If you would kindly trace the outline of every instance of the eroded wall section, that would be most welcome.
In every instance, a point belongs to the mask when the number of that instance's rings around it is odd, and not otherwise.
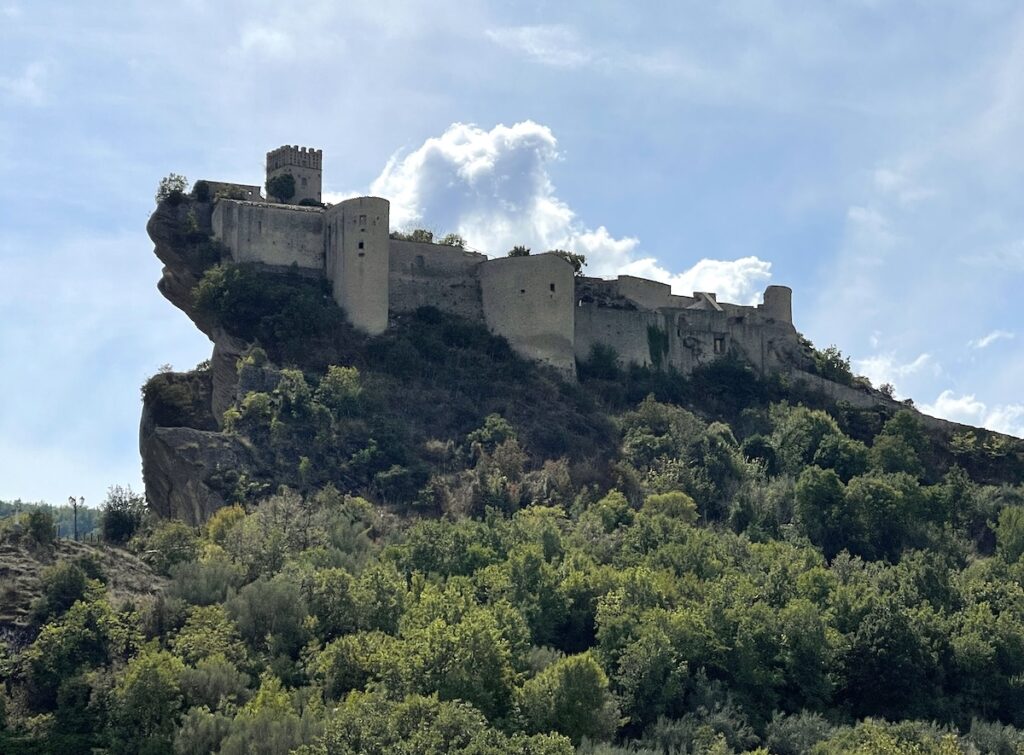
[[[449,246],[391,239],[390,244],[390,307],[392,312],[410,312],[420,307],[429,306],[464,317],[474,322],[484,322],[481,294],[475,269],[487,259],[484,255]]]

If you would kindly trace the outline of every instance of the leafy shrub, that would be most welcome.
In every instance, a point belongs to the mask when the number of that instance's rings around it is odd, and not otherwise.
[[[160,180],[157,191],[155,195],[155,200],[157,204],[165,201],[172,206],[180,204],[185,199],[185,192],[188,186],[188,181],[183,175],[172,173]]]
[[[289,173],[283,173],[268,179],[266,183],[266,188],[269,196],[274,198],[281,202],[287,202],[295,196],[296,188],[296,184],[294,176]]]
[[[53,544],[56,537],[54,520],[52,515],[48,510],[36,509],[28,513],[25,517],[25,533],[31,542],[40,546],[48,546]]]
[[[146,503],[144,497],[135,493],[130,486],[123,486],[116,485],[109,488],[104,502],[101,507],[102,511],[101,530],[103,538],[107,541],[113,543],[125,543],[135,534],[142,522],[146,511]]]
[[[854,379],[851,369],[850,358],[843,356],[841,351],[835,345],[831,345],[822,351],[815,350],[813,354],[813,361],[815,372],[825,379],[846,385],[853,385]]]
[[[42,594],[33,605],[33,616],[36,622],[41,624],[63,613],[77,601],[84,597],[88,588],[88,579],[84,571],[71,561],[60,561],[47,568],[43,573],[41,581]]]

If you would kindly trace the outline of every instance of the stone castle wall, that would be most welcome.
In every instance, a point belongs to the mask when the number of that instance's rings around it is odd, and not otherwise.
[[[324,208],[219,199],[213,212],[214,234],[232,250],[234,261],[259,263],[277,268],[293,266],[329,278],[335,298],[355,326],[373,335],[384,331],[390,315],[430,305],[482,324],[508,340],[517,353],[570,373],[577,359],[587,360],[595,343],[613,348],[621,365],[671,366],[685,373],[728,355],[739,356],[763,373],[807,361],[791,318],[791,290],[781,286],[767,287],[764,304],[750,307],[719,302],[712,292],[683,296],[672,294],[669,285],[630,276],[609,280],[573,276],[571,266],[558,256],[547,254],[489,260],[483,255],[456,247],[389,239],[389,202],[381,198],[360,197]]]
[[[575,374],[574,341],[574,275],[572,265],[557,255],[541,254],[532,256],[489,260],[478,267],[485,322],[492,331],[506,337],[520,355],[551,365],[562,372]]]
[[[456,247],[391,239],[390,244],[390,271],[389,275],[390,307],[393,312],[409,312],[424,306],[432,306],[476,322],[485,322],[478,275],[478,266],[487,260],[486,256]]]
[[[215,237],[229,247],[236,262],[254,262],[277,266],[289,266],[294,264],[301,268],[323,270],[325,265],[322,235],[323,227],[323,213],[321,209],[295,206],[221,199],[216,202],[212,215],[212,224]]]

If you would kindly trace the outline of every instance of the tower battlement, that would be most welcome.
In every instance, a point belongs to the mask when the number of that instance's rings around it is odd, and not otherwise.
[[[268,183],[268,197],[275,199],[269,188],[269,184],[273,179],[283,175],[291,175],[294,180],[294,196],[276,200],[296,204],[321,202],[323,150],[311,148],[285,145],[268,152],[266,158],[266,178]]]
[[[285,145],[266,153],[266,166],[267,172],[290,166],[322,170],[322,149],[318,149],[296,146]]]

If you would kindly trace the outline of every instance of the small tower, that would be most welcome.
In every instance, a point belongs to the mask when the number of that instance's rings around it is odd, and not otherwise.
[[[267,153],[266,166],[266,175],[268,184],[276,177],[289,174],[295,179],[295,193],[290,199],[275,198],[268,189],[268,198],[272,201],[300,204],[305,199],[319,204],[321,200],[322,178],[322,150],[303,147],[285,145]]]
[[[337,203],[324,212],[324,237],[326,272],[331,283],[335,300],[345,310],[348,320],[357,328],[371,335],[381,334],[388,326],[390,252],[389,229],[389,200],[376,197],[356,197]]]
[[[769,285],[764,292],[764,303],[758,307],[769,317],[779,321],[792,324],[792,289],[788,287],[779,285]]]

